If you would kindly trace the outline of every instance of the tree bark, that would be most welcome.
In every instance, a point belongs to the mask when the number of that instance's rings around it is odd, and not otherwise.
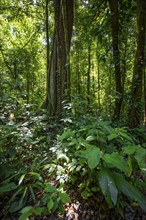
[[[146,19],[145,20],[146,1],[144,0],[137,0],[137,48],[135,58],[133,74],[133,78],[131,96],[131,103],[129,111],[129,126],[132,128],[138,127],[139,126],[141,122],[142,110],[142,102],[141,104],[142,98],[142,83],[144,71],[144,53],[145,37]]]
[[[55,21],[54,34],[52,50],[51,55],[47,81],[47,93],[48,107],[50,115],[59,116],[62,112],[63,108],[63,101],[68,98],[67,97],[68,89],[70,83],[69,68],[69,56],[71,41],[73,22],[73,0],[55,0],[54,2],[55,14]]]
[[[123,91],[122,84],[121,70],[120,65],[120,60],[119,43],[119,12],[118,7],[119,5],[118,0],[109,0],[109,4],[111,13],[111,22],[112,38],[113,56],[115,72],[115,76],[116,94],[115,103],[114,116],[114,120],[118,120],[117,121],[120,119],[120,115],[122,104],[122,95]]]
[[[87,106],[89,109],[90,103],[90,79],[91,65],[91,47],[89,44],[88,49],[88,63],[87,78]]]

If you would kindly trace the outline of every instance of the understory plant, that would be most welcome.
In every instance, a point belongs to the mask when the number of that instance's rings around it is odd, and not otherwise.
[[[87,113],[83,115],[66,113],[66,117],[62,119],[58,122],[53,119],[49,119],[45,111],[43,111],[39,114],[31,111],[31,106],[27,105],[22,108],[18,108],[14,107],[10,113],[15,115],[6,115],[6,107],[1,109],[1,118],[0,133],[1,137],[0,144],[0,194],[1,218],[6,218],[16,214],[18,220],[24,220],[28,218],[35,219],[35,216],[48,216],[53,212],[63,213],[65,203],[72,202],[68,194],[69,189],[73,190],[75,189],[79,196],[85,199],[91,198],[96,201],[97,197],[104,199],[110,208],[114,208],[122,215],[124,205],[128,203],[133,206],[139,206],[146,211],[146,149],[146,139],[144,134],[145,128],[134,130],[130,130],[126,128],[112,128],[110,121],[103,121],[92,114]],[[11,110],[11,104],[7,108]]]
[[[56,153],[56,158],[51,165],[48,172],[55,172],[57,177],[60,182],[72,184],[76,187],[78,184],[78,191],[84,199],[92,197],[98,197],[98,195],[102,193],[110,209],[111,208],[115,208],[121,215],[124,204],[127,204],[128,200],[131,205],[136,206],[140,206],[146,213],[146,144],[145,140],[140,144],[135,136],[130,133],[133,132],[125,128],[112,128],[109,122],[104,122],[98,118],[90,115],[85,115],[78,119],[69,120],[66,127],[61,135],[59,135],[56,143],[51,149],[52,153]]]
[[[50,144],[51,144],[54,133],[54,125],[47,125],[48,115],[43,111],[38,114],[31,111],[31,105],[24,106],[24,108],[15,109],[11,109],[11,102],[7,107],[7,111],[11,110],[12,117],[8,114],[6,114],[6,108],[1,108],[1,118],[0,133],[1,137],[0,144],[0,171],[1,169],[0,178],[0,191],[1,209],[0,218],[4,219],[17,214],[17,219],[24,220],[29,217],[32,219],[36,216],[50,215],[53,212],[64,212],[63,203],[71,202],[70,198],[64,190],[61,184],[56,185],[54,179],[50,178],[44,167],[47,162],[51,163],[51,155],[48,149]]]

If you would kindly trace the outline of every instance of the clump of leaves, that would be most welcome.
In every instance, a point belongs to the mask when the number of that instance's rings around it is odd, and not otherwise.
[[[49,146],[52,141],[52,133],[53,125],[47,125],[48,117],[46,113],[42,111],[41,114],[36,113],[31,111],[31,105],[26,105],[22,108],[12,108],[11,103],[9,103],[9,108],[15,117],[11,118],[8,117],[6,108],[1,109],[1,112],[3,112],[3,117],[1,117],[2,122],[0,126],[0,133],[1,137],[0,144],[0,167],[1,171],[0,176],[0,197],[3,198],[3,209],[0,215],[5,217],[10,214],[17,213],[22,209],[22,214],[19,219],[26,219],[30,215],[38,215],[45,214],[47,215],[57,210],[60,212],[63,211],[63,204],[70,201],[69,196],[63,191],[63,187],[59,186],[56,187],[50,184],[50,179],[46,173],[45,169],[42,169],[47,162],[51,163],[51,155],[48,151]]]
[[[144,192],[146,185],[145,181],[146,179],[146,150],[144,146],[136,143],[134,137],[124,128],[112,128],[108,122],[104,122],[95,117],[87,115],[89,116],[83,116],[80,120],[72,122],[69,127],[65,128],[63,133],[59,136],[56,144],[51,149],[52,152],[56,152],[57,159],[55,159],[51,167],[55,167],[52,172],[56,171],[57,178],[62,182],[69,182],[75,185],[78,185],[78,189],[81,193],[81,197],[86,198],[93,196],[98,192],[102,192],[110,208],[116,207],[119,212],[121,212],[119,205],[121,202],[121,198],[123,198],[123,205],[126,197],[130,202],[135,201],[146,212],[146,198],[143,192]],[[139,174],[137,175],[137,170]],[[49,171],[51,171],[50,167]]]

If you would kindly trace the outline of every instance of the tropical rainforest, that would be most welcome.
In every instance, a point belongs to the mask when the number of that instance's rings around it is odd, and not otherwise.
[[[83,220],[121,219],[130,220],[146,220],[146,0],[0,0],[0,219],[5,220]]]

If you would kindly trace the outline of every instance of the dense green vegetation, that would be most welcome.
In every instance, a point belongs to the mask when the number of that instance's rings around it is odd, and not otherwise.
[[[110,218],[109,209],[116,215],[115,219],[125,219],[125,208],[137,209],[139,214],[146,212],[146,72],[146,0],[118,0],[90,1],[82,0],[4,0],[0,5],[0,122],[0,218],[26,220],[50,218],[51,214],[55,213],[63,215],[65,208],[76,200],[83,203],[92,201],[92,206],[99,210],[104,210],[106,216]],[[98,219],[103,219],[99,213]]]

